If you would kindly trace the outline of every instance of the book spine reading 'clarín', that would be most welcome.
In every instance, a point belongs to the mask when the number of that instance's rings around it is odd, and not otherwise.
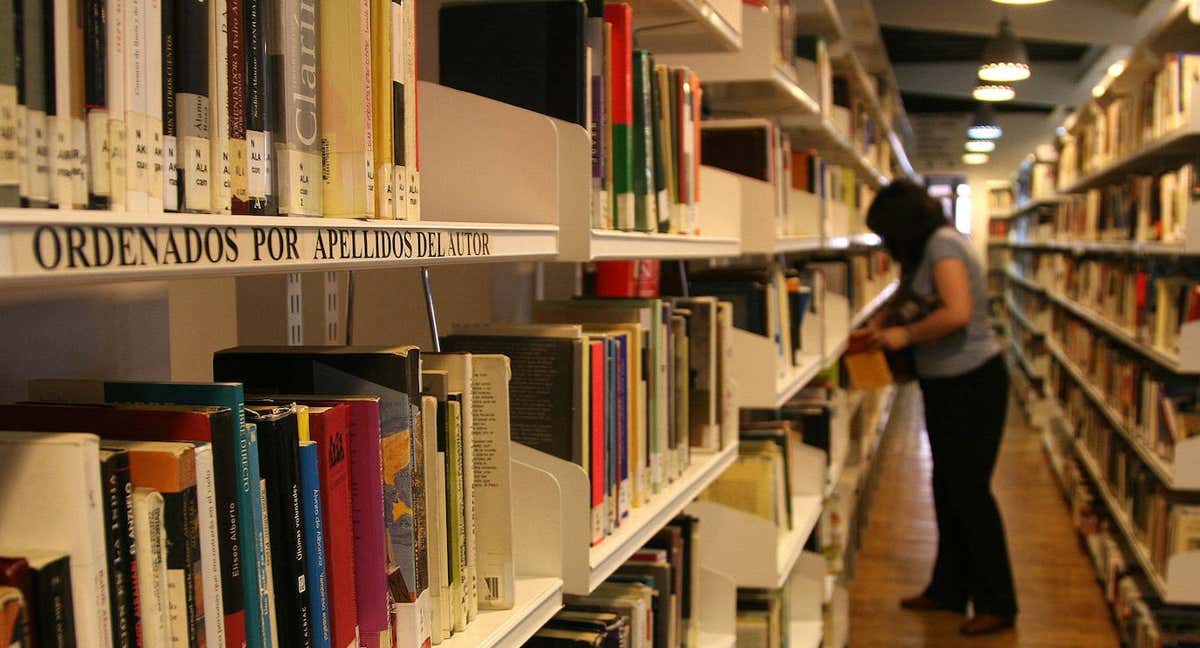
[[[270,20],[268,35],[268,49],[275,118],[275,148],[278,171],[276,178],[280,214],[299,216],[318,216],[322,214],[323,188],[321,183],[320,114],[317,95],[319,83],[316,0],[284,0],[278,4],[279,13]]]

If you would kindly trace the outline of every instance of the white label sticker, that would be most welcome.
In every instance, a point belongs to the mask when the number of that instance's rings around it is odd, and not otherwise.
[[[211,148],[207,138],[197,137],[183,137],[179,149],[179,165],[183,172],[183,210],[205,212],[210,211],[211,201],[210,174],[211,164]]]
[[[251,199],[263,199],[268,195],[269,179],[267,164],[269,160],[266,133],[259,131],[247,131],[246,135],[247,151],[247,180],[248,194]]]

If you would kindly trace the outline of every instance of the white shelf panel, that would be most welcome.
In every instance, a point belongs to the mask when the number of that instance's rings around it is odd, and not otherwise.
[[[878,235],[871,233],[863,233],[847,236],[843,236],[831,237],[827,239],[823,247],[826,249],[837,250],[846,249],[852,246],[859,246],[874,247],[880,245],[882,241]]]
[[[632,4],[637,47],[659,54],[689,52],[736,52],[742,48],[740,3],[700,0],[634,0]]]
[[[820,620],[809,620],[807,621],[798,621],[789,623],[789,637],[790,641],[789,648],[820,648],[823,636],[823,622]]]
[[[1061,197],[1050,197],[1027,200],[1016,205],[1012,211],[998,214],[993,214],[990,218],[1001,220],[1011,219],[1033,211],[1040,208],[1045,207],[1055,206],[1063,200]]]
[[[290,217],[264,217],[163,213],[152,215],[119,214],[111,212],[28,209],[0,209],[0,286],[64,284],[227,275],[395,267],[509,260],[554,259],[557,253],[558,226],[452,222],[369,220]]]
[[[858,312],[854,314],[850,321],[849,331],[852,331],[865,324],[869,318],[893,296],[899,286],[899,279],[890,282],[877,294],[862,307]]]
[[[1006,245],[1020,249],[1039,249],[1060,250],[1080,254],[1090,252],[1108,253],[1135,256],[1155,256],[1159,255],[1176,256],[1190,256],[1200,254],[1200,251],[1188,248],[1185,243],[1165,243],[1153,241],[1085,241],[1061,239],[1052,239],[1043,241],[996,241],[995,245]]]
[[[664,526],[680,513],[690,503],[734,461],[737,455],[737,445],[734,444],[716,453],[704,453],[693,450],[691,464],[680,478],[667,486],[647,504],[633,509],[614,534],[607,537],[597,546],[589,548],[588,555],[589,576],[587,592],[591,592]],[[587,501],[581,497],[580,502]]]
[[[562,606],[562,580],[557,578],[529,578],[516,580],[516,602],[511,610],[481,610],[475,620],[469,624],[464,632],[457,633],[440,644],[443,648],[518,648],[549,620]]]
[[[1127,175],[1145,172],[1152,172],[1163,169],[1170,160],[1177,160],[1181,163],[1193,158],[1200,141],[1200,130],[1185,127],[1174,132],[1161,136],[1081,177],[1060,192],[1065,194],[1082,193],[1090,189],[1100,187],[1121,181]]]
[[[698,645],[702,648],[735,648],[736,644],[736,635],[700,632],[699,636]]]
[[[800,355],[801,362],[794,367],[787,377],[778,381],[775,393],[775,409],[781,408],[785,404],[820,372],[824,365],[822,358],[815,354],[804,354]]]
[[[674,259],[734,257],[740,255],[740,241],[735,237],[717,237],[591,229],[588,244],[587,260],[638,259]],[[567,259],[563,260],[583,261],[583,258]]]
[[[821,236],[789,236],[779,238],[776,243],[775,248],[775,253],[785,253],[805,251],[814,251],[823,249],[824,248]]]

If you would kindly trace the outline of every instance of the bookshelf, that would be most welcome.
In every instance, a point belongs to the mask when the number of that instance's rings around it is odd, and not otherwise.
[[[481,610],[475,620],[470,623],[465,631],[457,633],[440,644],[449,648],[496,648],[522,645],[562,607],[562,581],[556,577],[538,578],[518,579],[516,583],[516,601],[512,610]]]
[[[889,177],[861,152],[856,148],[847,135],[839,131],[826,114],[812,114],[791,112],[780,115],[781,125],[798,141],[802,141],[820,150],[822,156],[832,162],[853,168],[860,177],[874,188],[879,188],[889,182]]]
[[[743,204],[741,215],[743,252],[750,254],[775,255],[823,248],[825,244],[823,235],[827,201],[812,193],[789,189],[787,214],[779,214],[776,202],[776,187],[771,184],[741,175]],[[763,214],[770,214],[773,218],[764,218]],[[787,220],[787,227],[783,227],[783,220]]]
[[[699,648],[736,648],[736,584],[731,577],[702,563],[700,568],[699,583],[704,596],[700,600],[700,609],[698,617],[700,624],[698,642]]]
[[[727,0],[634,0],[633,6],[636,46],[659,53],[677,52],[736,52],[742,48],[741,22],[742,18],[742,7],[740,3]]]

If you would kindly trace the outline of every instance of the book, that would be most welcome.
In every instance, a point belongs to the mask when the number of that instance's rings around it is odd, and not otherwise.
[[[27,617],[25,644],[61,648],[77,645],[77,633],[75,620],[71,612],[74,608],[70,556],[60,552],[47,550],[12,548],[0,548],[0,583],[19,591],[24,599]]]
[[[579,630],[567,628],[549,627],[544,627],[536,632],[526,644],[532,648],[599,648],[605,645],[606,633],[592,630]]]
[[[609,612],[563,609],[556,613],[554,617],[548,622],[547,627],[554,629],[598,632],[604,635],[603,646],[607,648],[618,648],[630,644],[629,629],[623,617],[615,612]]]
[[[201,564],[205,638],[206,643],[216,646],[230,646],[225,630],[224,597],[222,581],[226,578],[220,564],[221,542],[218,520],[218,504],[216,494],[216,470],[212,444],[205,442],[192,442],[194,449],[196,480],[198,533]],[[244,630],[237,630],[239,637],[243,634]],[[239,619],[243,625],[245,619]]]
[[[231,178],[231,213],[237,215],[250,214],[249,195],[248,155],[246,134],[247,114],[245,0],[226,0],[225,66],[228,76],[226,82],[228,105],[228,131]]]
[[[392,92],[391,113],[385,123],[380,126],[391,129],[392,157],[392,184],[396,199],[394,217],[401,220],[408,220],[408,194],[407,137],[406,130],[408,103],[407,90],[412,89],[406,87],[408,47],[406,43],[408,10],[412,3],[399,0],[391,0],[391,28],[389,36],[390,42],[390,64],[388,68],[391,83],[380,88],[381,92]]]
[[[126,0],[105,0],[105,47],[107,60],[105,66],[105,104],[109,114],[107,144],[107,163],[109,167],[110,198],[109,207],[112,211],[119,213],[124,211],[126,206],[126,163],[125,96],[126,58],[125,25],[127,4]]]
[[[94,435],[73,433],[46,434],[14,432],[0,432],[0,474],[7,475],[6,486],[0,494],[0,547],[36,547],[70,554],[70,588],[76,640],[78,646],[109,648],[112,642],[110,611],[107,589],[107,563],[104,539],[103,491],[100,481],[99,440]],[[41,506],[30,508],[24,504],[36,500]]]
[[[248,404],[245,409],[247,421],[256,425],[258,435],[260,472],[266,486],[267,516],[272,543],[268,547],[272,563],[275,610],[281,645],[311,647],[311,612],[309,606],[306,578],[306,561],[303,538],[304,533],[300,500],[297,414],[294,407],[261,406]]]
[[[405,164],[407,172],[407,220],[420,220],[420,184],[419,111],[419,86],[417,76],[417,23],[416,0],[411,0],[403,4],[404,23],[403,27],[404,57],[403,67],[404,79],[405,110],[404,127]]]
[[[81,209],[87,207],[88,191],[87,163],[84,157],[87,148],[85,96],[86,76],[85,68],[83,4],[67,0],[54,0],[52,6],[48,5],[53,22],[52,26],[54,49],[52,57],[54,61],[52,83],[55,95],[55,117],[52,121],[51,159],[54,202],[62,209]]]
[[[216,516],[217,532],[220,538],[239,538],[237,487],[241,453],[230,433],[232,411],[220,407],[114,406],[92,406],[27,403],[0,407],[0,425],[45,431],[87,430],[106,439],[136,438],[146,440],[192,441],[202,444],[211,443],[213,471],[212,497],[220,514]],[[245,641],[245,620],[241,555],[239,542],[218,542],[218,554],[215,564],[219,567],[221,606],[205,607],[212,610],[223,610],[226,644],[242,645]],[[31,396],[87,401],[87,395],[72,394],[61,382],[56,393],[48,393],[41,382],[31,389]],[[197,488],[201,512],[205,508],[207,495]],[[201,473],[202,452],[197,461],[198,480]]]
[[[182,164],[188,162],[180,157],[181,150],[178,91],[179,87],[178,41],[176,31],[179,2],[166,0],[147,0],[147,17],[145,39],[148,53],[159,52],[160,56],[148,56],[147,63],[145,111],[146,117],[142,138],[147,144],[145,155],[147,159],[145,190],[147,194],[147,211],[153,213],[160,208],[173,212],[179,211],[186,201]]]
[[[634,149],[635,136],[634,119],[632,6],[625,3],[611,3],[605,5],[604,16],[612,31],[611,47],[609,54],[611,61],[611,81],[610,89],[612,100],[611,120],[613,163],[611,170],[614,185],[612,196],[614,229],[631,230],[636,229],[636,198],[634,192],[634,185],[636,173]]]
[[[859,390],[867,390],[885,387],[894,382],[886,357],[882,349],[874,348],[870,345],[870,332],[856,332],[851,334],[847,350],[842,357],[851,388]]]
[[[32,580],[27,561],[23,558],[0,558],[0,640],[11,646],[21,646],[30,645],[37,641],[36,628],[31,617],[34,612],[32,606],[35,600]]]
[[[312,640],[314,648],[328,648],[332,646],[331,609],[327,586],[324,539],[323,516],[321,507],[320,460],[316,442],[303,440],[299,445],[299,456],[301,508],[303,515],[306,564],[306,584],[308,589]]]
[[[591,227],[606,229],[611,228],[611,222],[607,190],[607,163],[608,155],[606,149],[608,124],[605,73],[606,50],[605,45],[605,24],[602,16],[588,13],[585,26],[585,40],[588,56],[587,64],[589,79],[587,94],[588,129],[592,142],[592,168]]]
[[[26,154],[25,158],[26,192],[23,196],[22,206],[40,208],[49,207],[51,198],[49,112],[50,104],[48,79],[51,75],[52,63],[46,59],[52,34],[46,34],[44,17],[46,4],[53,0],[28,0],[22,3],[21,28],[18,32],[22,38],[21,66],[23,74],[23,88],[25,111]]]
[[[106,0],[86,0],[82,6],[82,47],[76,62],[84,66],[85,87],[82,99],[85,117],[81,125],[86,134],[81,145],[81,154],[86,164],[87,206],[91,209],[108,209],[110,205],[111,185],[109,175],[107,90],[107,49]],[[12,138],[0,138],[0,196],[10,186],[11,199],[7,201],[12,207],[17,205],[17,191],[15,161],[15,132]],[[0,78],[0,106],[9,107],[10,113],[0,107],[0,118],[4,118],[11,127],[15,127],[15,106],[4,103],[9,96],[16,103],[15,82],[16,66],[14,61],[8,72],[13,82],[11,90],[6,89],[8,85]],[[0,33],[9,40],[0,50],[0,60],[15,53],[13,42],[14,15],[9,14],[8,31],[0,24]],[[4,177],[4,163],[10,159],[13,164],[10,175]],[[6,202],[0,197],[0,204]]]
[[[654,139],[653,132],[655,128],[653,107],[652,84],[653,56],[645,50],[635,49],[632,53],[632,100],[633,104],[632,125],[633,143],[632,154],[634,209],[634,229],[647,232],[658,231],[657,194],[655,171]]]
[[[25,135],[19,131],[19,125],[23,125],[23,118],[18,113],[23,110],[23,96],[19,97],[18,88],[23,85],[19,63],[22,54],[17,36],[19,13],[15,5],[7,5],[0,10],[0,207],[20,207],[22,182],[20,177],[23,171],[21,140]]]
[[[137,644],[136,630],[137,624],[135,566],[131,537],[129,498],[128,494],[132,489],[129,473],[129,453],[123,449],[102,447],[99,453],[101,469],[101,485],[104,490],[105,545],[107,550],[108,591],[112,622],[112,639],[114,648],[130,647]]]
[[[374,126],[371,69],[371,17],[369,0],[359,0],[348,9],[343,5],[325,2],[318,6],[321,69],[320,92],[321,97],[337,97],[341,100],[323,102],[320,125],[324,163],[322,169],[323,191],[323,215],[361,218],[375,214]]]
[[[476,354],[472,356],[472,393],[471,412],[472,420],[474,515],[477,529],[475,546],[479,594],[477,603],[481,609],[510,609],[515,603],[515,580],[511,487],[510,438],[510,360],[504,355]]]
[[[171,624],[169,594],[164,503],[163,496],[152,488],[134,488],[133,503],[135,530],[135,548],[139,567],[140,617],[141,643],[148,648],[164,648],[175,645],[170,632]]]
[[[463,424],[461,417],[461,394],[450,392],[448,396],[444,415],[446,472],[447,478],[448,562],[450,584],[452,627],[456,633],[466,629],[469,605],[467,599],[470,587],[467,581],[467,533],[466,502],[467,490],[465,485]]]
[[[208,212],[212,210],[213,163],[211,143],[210,112],[212,96],[209,81],[209,66],[213,64],[209,49],[210,16],[209,3],[204,0],[177,0],[175,10],[174,40],[175,44],[175,114],[177,137],[178,172],[180,180],[180,211],[195,212]]]
[[[448,545],[446,523],[445,452],[439,450],[439,399],[433,394],[430,380],[441,380],[442,401],[446,401],[445,388],[446,373],[422,370],[423,393],[421,397],[422,425],[425,452],[424,457],[427,488],[426,527],[428,531],[428,567],[431,604],[431,641],[437,645],[450,636],[452,625],[450,609],[449,576],[447,566]],[[443,374],[437,379],[434,374]]]
[[[162,498],[162,517],[166,541],[166,568],[168,615],[167,633],[172,645],[198,646],[206,642],[205,616],[197,502],[195,450],[193,444],[181,442],[128,441],[108,440],[105,444],[125,449],[129,456],[131,484],[136,488],[145,488],[157,491]]]
[[[283,215],[306,216],[321,216],[323,211],[323,189],[320,176],[322,166],[321,147],[319,84],[319,50],[317,30],[317,3],[310,0],[285,0],[273,5],[268,26],[269,85],[273,94],[272,132],[275,155],[275,181],[279,212]]]
[[[211,213],[231,214],[233,193],[233,164],[230,134],[230,76],[228,52],[228,0],[209,0],[209,52],[212,58],[209,67],[210,113]]]
[[[274,28],[275,19],[271,12],[277,8],[276,4],[263,0],[243,0],[244,16],[245,91],[246,117],[247,177],[249,213],[253,215],[275,215],[279,213],[279,201],[276,185],[276,177],[279,172],[274,139],[275,121],[273,104],[276,100],[272,94],[272,77],[268,55],[268,31]]]

